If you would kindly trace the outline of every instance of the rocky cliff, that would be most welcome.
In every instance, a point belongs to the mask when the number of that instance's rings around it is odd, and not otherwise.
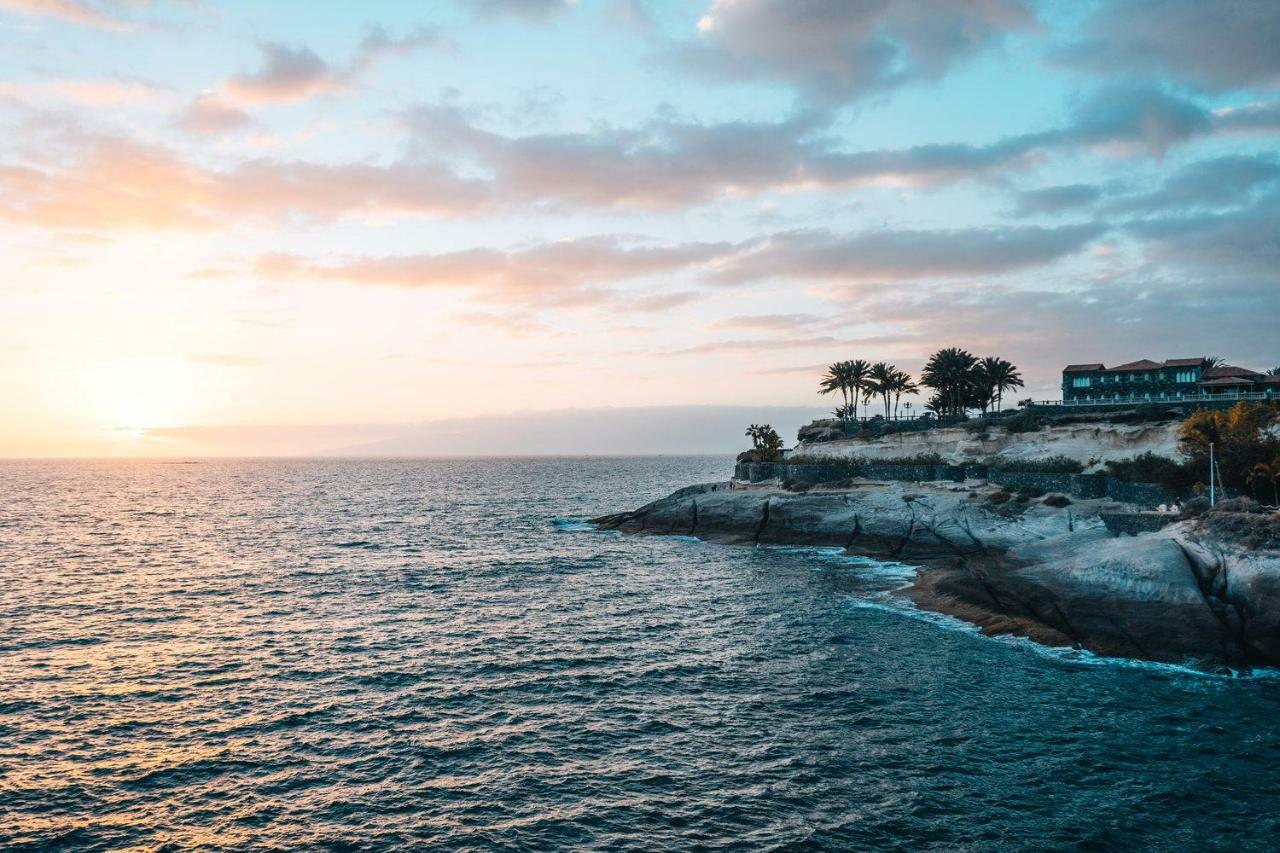
[[[598,527],[636,534],[681,534],[729,544],[839,546],[855,554],[920,565],[916,582],[901,592],[921,607],[968,619],[989,634],[1020,634],[1047,644],[1076,646],[1100,654],[1197,665],[1204,668],[1280,665],[1280,549],[1242,545],[1202,522],[1187,521],[1141,536],[1112,537],[1099,520],[1100,501],[1051,506],[1038,500],[1007,498],[986,485],[914,484],[865,482],[846,489],[789,493],[777,488],[735,488],[726,483],[690,487],[634,511],[594,519]]]
[[[1023,460],[1062,455],[1081,461],[1090,470],[1099,470],[1105,461],[1131,458],[1149,452],[1171,457],[1177,456],[1177,435],[1181,420],[1159,423],[1121,424],[1101,422],[1050,424],[1034,432],[1017,433],[999,426],[977,431],[959,427],[939,428],[925,431],[896,433],[870,439],[844,439],[803,442],[794,450],[796,454],[817,459],[854,457],[872,460],[936,454],[949,464],[963,464],[967,462]]]

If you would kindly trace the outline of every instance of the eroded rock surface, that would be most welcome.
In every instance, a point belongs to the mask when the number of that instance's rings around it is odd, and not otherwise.
[[[990,490],[941,484],[919,485],[865,482],[850,489],[793,493],[774,488],[733,489],[724,483],[690,487],[635,511],[595,519],[599,527],[637,534],[683,534],[729,544],[839,546],[859,555],[898,560],[921,566],[916,583],[902,592],[919,606],[965,618],[991,634],[1017,634],[1051,645],[1072,645],[1100,654],[1198,665],[1205,668],[1280,664],[1280,554],[1228,546],[1191,523],[1179,523],[1152,535],[1111,537],[1098,519],[1096,502],[1056,508],[1033,501],[1014,506],[990,504]]]

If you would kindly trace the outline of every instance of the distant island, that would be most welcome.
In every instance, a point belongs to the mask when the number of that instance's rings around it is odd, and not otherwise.
[[[1024,385],[1014,364],[949,347],[934,354],[917,380],[892,365],[858,360],[833,363],[820,381],[819,392],[842,396],[833,417],[803,427],[792,450],[767,423],[749,426],[752,448],[739,455],[731,480],[691,486],[646,506],[593,519],[597,527],[642,535],[680,534],[718,543],[839,547],[851,554],[918,565],[917,581],[898,592],[917,606],[963,618],[992,635],[1016,635],[1104,655],[1186,664],[1210,671],[1280,665],[1280,370],[1258,372],[1208,358],[1133,361],[1109,369],[1100,363],[1067,365],[1063,372],[1063,399],[1003,407],[1003,395]],[[900,402],[924,387],[933,392],[919,414]]]

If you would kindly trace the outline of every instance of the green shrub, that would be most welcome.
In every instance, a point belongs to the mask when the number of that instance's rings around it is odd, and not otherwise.
[[[1198,472],[1186,462],[1175,460],[1149,451],[1133,458],[1120,460],[1110,460],[1106,464],[1109,475],[1119,481],[1130,483],[1153,483],[1159,485],[1172,495],[1182,495],[1190,492],[1197,479]]]
[[[1046,494],[1046,490],[1034,486],[1024,485],[1016,487],[1015,491],[1017,492],[1018,496],[1025,499],[1041,497]]]
[[[1058,455],[1039,459],[1013,460],[999,460],[994,467],[1000,471],[1015,473],[1072,474],[1081,473],[1084,469],[1082,464],[1076,460],[1062,455]]]
[[[1009,501],[1012,496],[1009,492],[1002,490],[991,494],[987,498],[988,502],[994,505],[1000,505]]]
[[[1017,434],[1039,431],[1042,427],[1041,420],[1028,409],[1023,411],[1011,417],[1004,419],[1002,423],[1008,433]]]
[[[1044,505],[1056,508],[1063,508],[1072,504],[1072,502],[1067,496],[1060,494],[1049,494],[1042,502]]]

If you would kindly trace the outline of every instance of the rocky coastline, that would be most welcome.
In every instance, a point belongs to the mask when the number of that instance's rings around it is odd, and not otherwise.
[[[917,565],[917,581],[899,592],[920,607],[965,619],[989,635],[1022,635],[1045,645],[1077,647],[1099,655],[1184,664],[1210,671],[1280,665],[1280,542],[1275,541],[1274,513],[1258,516],[1226,512],[1176,521],[1158,530],[1131,535],[1111,533],[1102,519],[1107,510],[1125,509],[1103,500],[1071,501],[1011,496],[985,481],[914,483],[857,480],[835,487],[788,491],[779,483],[744,484],[733,481],[687,487],[636,510],[592,519],[598,528],[638,535],[693,535],[705,541],[739,545],[800,545],[844,548],[850,554]]]

